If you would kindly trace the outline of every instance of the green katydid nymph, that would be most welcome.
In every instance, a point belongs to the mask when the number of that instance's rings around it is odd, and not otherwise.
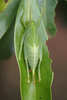
[[[42,11],[39,19],[37,23],[33,20],[33,19],[26,22],[25,23],[23,19],[25,12],[25,8],[23,8],[24,11],[22,16],[21,19],[22,24],[25,28],[25,33],[24,33],[22,38],[21,43],[19,54],[19,62],[21,59],[22,47],[23,45],[24,50],[23,48],[24,52],[25,62],[26,62],[27,76],[28,80],[27,81],[29,85],[30,81],[29,70],[29,65],[32,71],[33,79],[35,85],[35,70],[38,63],[38,71],[39,83],[41,80],[40,70],[40,66],[42,59],[42,45],[40,37],[38,30],[39,25],[42,17],[43,12],[43,8],[42,7]]]

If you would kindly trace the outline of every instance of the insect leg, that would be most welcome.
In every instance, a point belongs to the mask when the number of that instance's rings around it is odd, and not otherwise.
[[[26,25],[26,24],[24,20],[25,10],[25,6],[23,6],[23,10],[24,10],[22,15],[20,19],[21,22],[25,29]]]
[[[40,17],[37,23],[37,27],[39,27],[40,22],[43,14],[43,7],[41,7],[42,12],[41,13]]]
[[[23,34],[23,35],[20,46],[19,55],[19,62],[21,59],[22,48],[24,40],[25,34]]]
[[[29,68],[27,58],[25,58],[26,63],[27,75],[28,80],[27,81],[29,85],[30,82],[29,72]]]
[[[41,45],[40,52],[40,59],[38,68],[38,72],[39,82],[41,81],[40,69],[40,67],[42,59],[42,47]]]
[[[34,83],[35,85],[35,69],[31,70],[34,72],[32,73],[33,75],[32,74]]]
[[[30,82],[29,70],[28,61],[26,53],[26,49],[24,44],[24,53],[26,65],[27,73],[27,81],[28,85]]]

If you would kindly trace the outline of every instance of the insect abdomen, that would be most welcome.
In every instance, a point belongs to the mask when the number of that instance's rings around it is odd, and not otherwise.
[[[34,68],[35,69],[37,65],[39,57],[39,49],[40,51],[39,44],[36,48],[35,43],[33,47],[31,46],[26,42],[25,45],[25,50],[28,61],[31,68],[32,70]]]

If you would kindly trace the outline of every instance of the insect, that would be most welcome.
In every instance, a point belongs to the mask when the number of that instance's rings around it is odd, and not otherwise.
[[[37,23],[33,20],[33,19],[26,22],[25,23],[23,19],[25,12],[25,8],[23,8],[24,10],[23,14],[21,18],[21,21],[23,25],[25,28],[25,33],[24,33],[22,38],[21,43],[19,54],[19,62],[21,60],[22,46],[23,46],[25,60],[26,64],[27,74],[28,81],[27,79],[28,85],[30,82],[29,69],[29,65],[32,71],[33,79],[35,85],[35,70],[38,63],[38,71],[39,83],[41,80],[40,70],[40,66],[42,59],[42,45],[39,34],[38,29],[42,16],[43,12],[43,8],[42,7],[42,11],[39,19]]]

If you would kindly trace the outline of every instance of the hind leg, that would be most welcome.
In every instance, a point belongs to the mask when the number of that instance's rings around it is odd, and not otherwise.
[[[38,67],[38,71],[39,83],[41,80],[40,69],[40,67],[42,59],[42,47],[41,45],[40,52],[40,58]]]
[[[26,65],[27,75],[27,82],[29,85],[30,81],[29,70],[28,62],[26,54],[25,47],[24,48],[24,53]]]

